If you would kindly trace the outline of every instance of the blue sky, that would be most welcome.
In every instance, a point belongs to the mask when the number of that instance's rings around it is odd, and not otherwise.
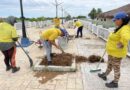
[[[58,2],[64,2],[61,4],[63,5],[59,6],[59,16],[61,16],[61,6],[64,8],[65,8],[66,11],[73,16],[83,15],[87,16],[87,15],[93,7],[94,8],[100,8],[105,12],[119,7],[127,4],[130,4],[130,0],[58,0]],[[56,2],[54,1],[56,0],[23,0],[24,10],[24,16],[27,17],[37,17],[41,16],[50,17],[55,17],[55,8],[52,3]],[[6,17],[11,15],[15,16],[20,17],[20,7],[19,0],[0,0],[0,17]]]

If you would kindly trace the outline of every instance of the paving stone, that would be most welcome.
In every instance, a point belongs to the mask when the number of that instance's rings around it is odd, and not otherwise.
[[[130,86],[130,71],[130,58],[126,58],[122,61],[121,70],[121,77],[119,83],[119,88],[117,89],[110,89],[104,86],[106,82],[98,78],[97,73],[90,73],[90,70],[95,68],[97,64],[82,63],[77,65],[78,69],[77,72],[73,73],[70,73],[66,72],[65,74],[56,76],[56,77],[52,79],[53,81],[52,83],[50,79],[47,83],[43,84],[39,83],[39,78],[34,77],[35,74],[29,66],[29,62],[27,57],[20,48],[17,48],[17,56],[16,54],[17,65],[21,67],[21,70],[18,72],[14,74],[11,73],[11,71],[7,72],[5,71],[5,67],[3,59],[5,58],[3,56],[0,51],[0,90],[129,90]],[[93,49],[92,47],[90,48],[89,48],[83,44],[89,44],[96,45],[94,44],[103,45],[106,43],[104,41],[98,38],[87,30],[86,31],[84,30],[85,33],[84,38],[79,38],[74,40],[68,41],[70,42],[68,47],[69,48],[64,51],[77,55],[82,55],[87,57],[90,55],[94,54],[98,55],[102,55],[104,48]],[[38,56],[43,56],[44,54],[44,49],[40,50],[37,46],[33,44],[32,46],[28,47],[28,49],[30,53],[29,54],[32,58],[34,62],[34,64],[38,61],[36,60]],[[29,37],[30,35],[31,39],[36,40],[39,38],[38,34],[39,30],[34,28],[31,28],[27,29],[32,31],[33,32],[29,32]],[[102,72],[105,71],[106,67],[106,63],[102,63],[100,66],[100,67],[102,70]],[[108,76],[108,80],[107,82],[112,80],[113,78],[113,72]],[[62,53],[60,51],[55,48],[53,48],[53,52],[60,53]],[[84,39],[86,37],[90,37],[93,39],[88,40]],[[107,54],[104,56],[105,60],[106,62],[107,60]],[[21,31],[19,31],[17,32],[21,34]],[[74,32],[69,31],[73,34]],[[35,33],[35,37],[34,35]]]

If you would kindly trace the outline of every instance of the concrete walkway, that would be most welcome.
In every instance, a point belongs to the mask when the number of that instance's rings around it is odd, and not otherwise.
[[[11,73],[11,71],[7,72],[5,71],[5,67],[3,59],[5,58],[3,56],[0,52],[0,90],[129,90],[130,86],[130,81],[129,83],[130,77],[130,61],[128,58],[124,60],[123,59],[122,70],[122,74],[121,79],[119,85],[119,89],[109,89],[104,86],[104,82],[97,77],[97,73],[91,73],[88,71],[92,68],[96,68],[95,67],[96,64],[83,63],[77,65],[78,69],[77,72],[73,72],[69,73],[69,72],[61,73],[55,72],[55,73],[50,72],[46,74],[47,75],[43,77],[43,75],[37,75],[37,72],[33,72],[29,66],[29,62],[27,57],[26,56],[20,48],[17,48],[17,55],[16,57],[17,61],[17,65],[21,67],[21,70],[18,72],[14,74]],[[105,43],[103,40],[99,39],[95,36],[85,29],[84,30],[84,37],[82,38],[77,39],[69,41],[69,44],[68,49],[65,50],[65,53],[66,52],[78,55],[88,56],[94,54],[98,55],[102,55],[104,48]],[[44,51],[44,49],[40,49],[35,45],[34,44],[27,48],[27,49],[29,52],[29,54],[32,58],[34,62],[34,64],[36,63],[39,57],[43,57]],[[28,33],[29,37],[33,40],[37,40],[38,39],[38,35],[39,29],[31,28],[32,29],[28,29]],[[106,67],[106,63],[102,63],[100,67],[101,67],[103,71],[104,71]],[[53,47],[53,52],[61,53],[60,52],[60,51],[54,48]],[[75,33],[74,30],[69,30],[70,33],[73,34]],[[105,60],[107,61],[107,55],[104,56]],[[111,74],[109,78],[112,79],[113,74]],[[90,39],[86,39],[89,37],[90,37]],[[51,77],[47,77],[50,75],[51,75]],[[20,31],[17,32],[20,33]],[[45,80],[45,82],[42,81]],[[97,45],[99,46],[94,46]]]

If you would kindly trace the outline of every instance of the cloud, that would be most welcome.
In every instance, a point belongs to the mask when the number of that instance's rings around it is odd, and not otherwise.
[[[61,6],[59,6],[59,16],[61,16],[61,12],[60,7],[63,6],[65,10],[71,14],[72,16],[83,15],[87,15],[90,11],[91,10],[93,9],[91,8],[100,8],[105,12],[119,7],[130,3],[130,0],[58,0],[59,4],[61,2],[63,2]],[[25,16],[28,17],[46,16],[50,17],[53,16],[54,18],[55,14],[55,7],[52,3],[56,2],[54,1],[56,0],[23,0],[24,12]],[[12,15],[20,17],[20,5],[19,0],[1,0],[0,4],[0,8],[3,8],[1,9],[0,10],[0,16],[7,16]]]

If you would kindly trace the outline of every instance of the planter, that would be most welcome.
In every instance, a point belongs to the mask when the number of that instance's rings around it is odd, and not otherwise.
[[[38,62],[34,65],[33,70],[36,71],[57,71],[62,72],[60,71],[65,72],[75,72],[76,70],[76,63],[74,58],[72,61],[72,62],[71,66],[57,66],[51,65],[47,66],[45,65],[41,65],[39,64],[43,61],[42,60],[38,60]]]

